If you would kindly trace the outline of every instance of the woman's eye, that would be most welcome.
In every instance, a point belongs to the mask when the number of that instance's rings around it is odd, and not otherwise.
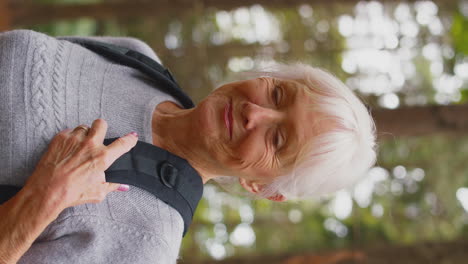
[[[277,107],[280,103],[281,99],[281,88],[278,87],[280,86],[275,86],[273,90],[273,101]]]
[[[279,149],[280,148],[282,143],[282,139],[280,134],[281,133],[277,132],[274,137],[273,140],[273,144],[275,148],[275,149]]]

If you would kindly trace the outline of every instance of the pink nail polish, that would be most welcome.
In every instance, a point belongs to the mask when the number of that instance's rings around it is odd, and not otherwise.
[[[133,132],[129,133],[136,137],[138,137],[138,136],[137,132]]]
[[[122,184],[121,184],[118,189],[118,191],[128,191],[130,187],[128,186],[130,185]]]

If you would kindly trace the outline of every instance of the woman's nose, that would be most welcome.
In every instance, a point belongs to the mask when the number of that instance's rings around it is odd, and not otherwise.
[[[249,130],[253,129],[259,126],[268,126],[272,125],[280,120],[281,116],[280,112],[274,109],[263,107],[253,103],[247,102],[243,109],[243,114],[245,129]]]

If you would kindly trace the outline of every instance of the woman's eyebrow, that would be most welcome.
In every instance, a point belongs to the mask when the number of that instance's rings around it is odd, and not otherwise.
[[[283,151],[282,150],[283,155],[281,155],[280,159],[282,162],[282,164],[288,166],[293,164],[296,159],[298,154],[297,141],[298,140],[290,139],[292,137],[288,137],[286,140]]]
[[[287,126],[284,126],[283,132],[284,140],[284,145],[282,153],[286,153],[286,157],[284,157],[286,163],[292,162],[296,160],[298,145],[299,144],[298,139],[299,138],[297,124],[293,118],[287,122]],[[298,95],[298,91],[299,87],[297,87],[294,83],[286,85],[290,87],[284,89],[284,97],[289,101],[288,105],[292,107],[297,101]],[[289,86],[293,84],[295,86]]]
[[[282,98],[283,102],[287,102],[287,105],[293,105],[296,99],[296,95],[298,90],[296,83],[291,81],[287,82],[283,80],[279,82],[279,86],[282,87]]]

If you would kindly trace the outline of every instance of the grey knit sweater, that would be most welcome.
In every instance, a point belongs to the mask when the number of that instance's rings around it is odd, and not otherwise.
[[[122,136],[136,130],[141,141],[152,143],[151,126],[152,113],[157,104],[166,100],[176,100],[155,89],[147,77],[135,69],[115,64],[88,50],[65,40],[59,40],[37,32],[20,30],[0,34],[0,184],[6,184],[22,186],[31,173],[53,136],[61,130],[83,124],[91,125],[93,119],[102,118],[109,122],[106,138]],[[18,263],[133,263],[176,263],[183,230],[183,221],[178,212],[142,189],[132,186],[129,192],[114,192],[109,194],[104,201],[98,204],[89,204],[68,208],[62,212],[56,220],[50,224]],[[100,38],[99,40],[125,46],[157,59],[151,49],[141,41],[129,38]]]

